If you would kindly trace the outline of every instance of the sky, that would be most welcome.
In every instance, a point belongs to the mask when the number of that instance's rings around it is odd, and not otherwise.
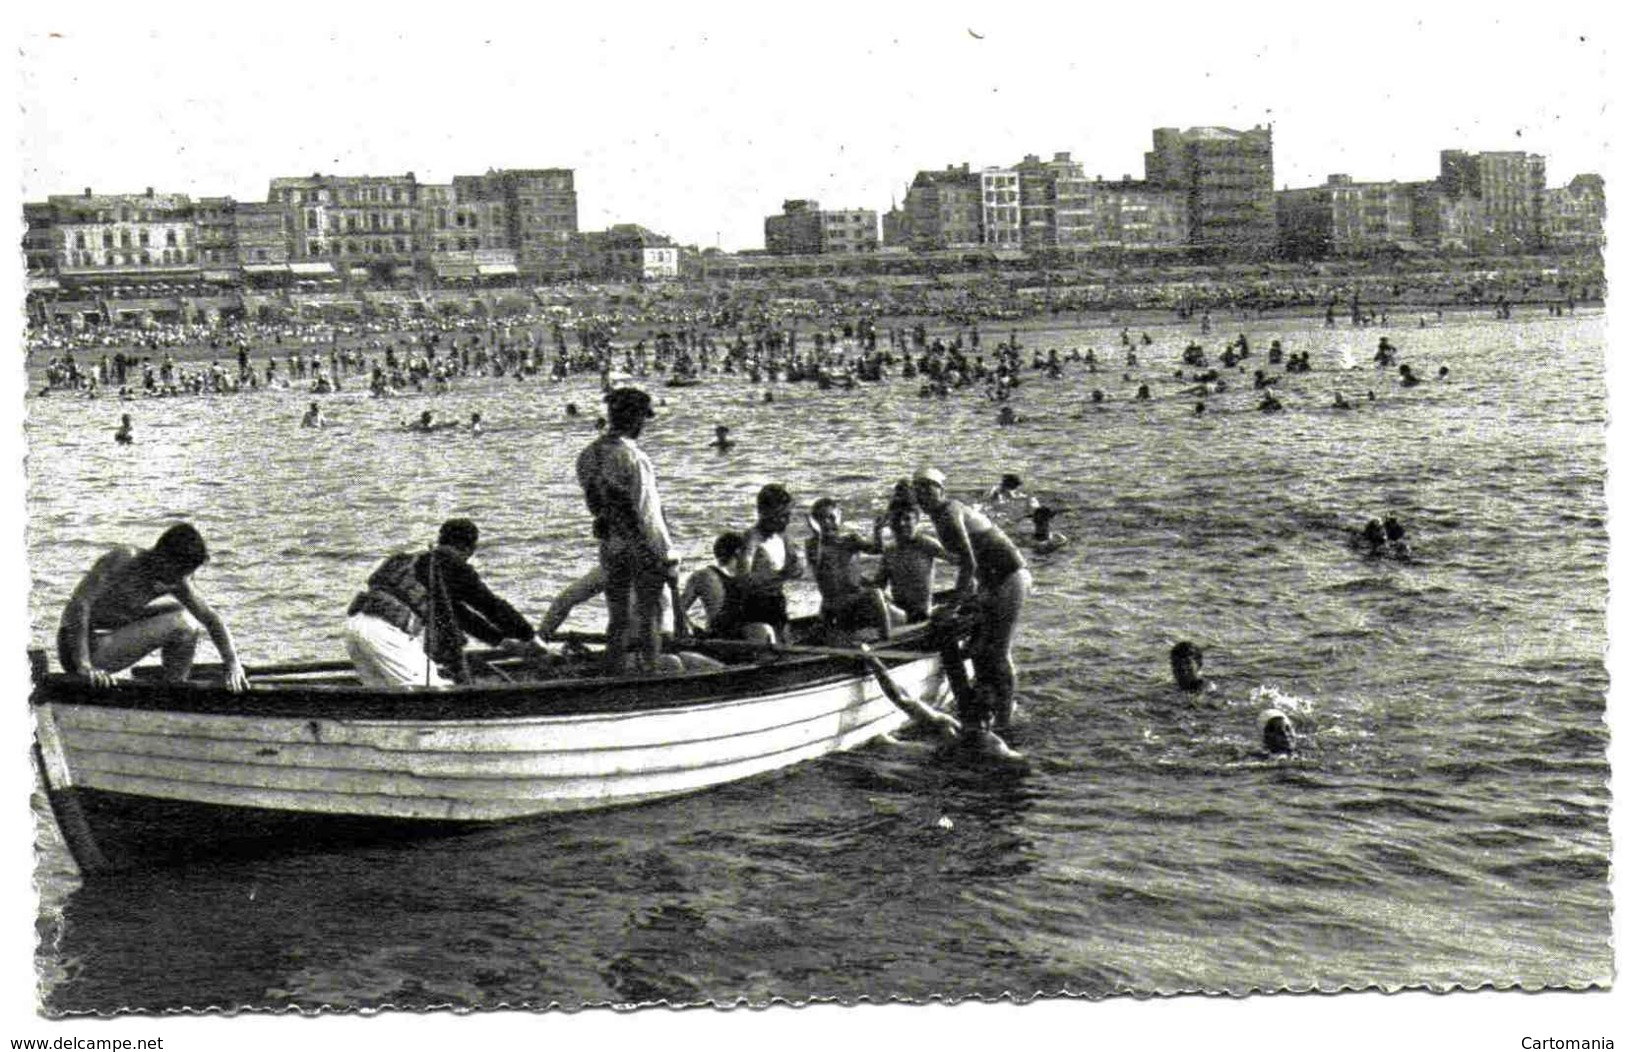
[[[482,4],[394,5],[350,13],[300,1],[222,19],[220,5],[80,6],[24,12],[19,40],[21,193],[26,201],[60,193],[164,191],[263,200],[273,175],[414,173],[428,183],[498,167],[574,168],[581,230],[633,221],[698,247],[761,248],[764,220],[790,198],[814,198],[827,208],[889,208],[918,171],[967,161],[974,170],[1067,150],[1093,176],[1142,178],[1153,127],[1274,125],[1276,186],[1317,185],[1333,172],[1364,180],[1432,178],[1441,148],[1528,150],[1548,156],[1550,184],[1605,167],[1607,34],[1600,4],[1423,6],[1363,2],[1326,16],[1323,5],[1132,5],[1102,13],[1098,5],[860,4],[842,1],[810,7],[793,21],[743,5],[601,5],[565,16],[510,11]]]
[[[1337,172],[1362,180],[1431,178],[1442,148],[1526,150],[1547,155],[1549,184],[1608,169],[1614,143],[1612,24],[1601,3],[1137,4],[1054,5],[819,3],[773,19],[762,5],[595,4],[568,15],[517,12],[481,2],[368,4],[363,12],[301,0],[249,5],[58,3],[4,11],[17,103],[0,114],[16,160],[18,202],[58,193],[163,191],[261,200],[274,175],[414,173],[428,183],[505,166],[574,168],[583,230],[634,221],[701,247],[760,248],[763,219],[788,198],[814,197],[830,208],[886,208],[918,170],[967,161],[974,169],[1067,150],[1093,175],[1141,177],[1153,127],[1273,124],[1277,186],[1310,186]],[[1259,1041],[1308,1040],[1318,1049],[1524,1047],[1523,1038],[1612,1036],[1619,1043],[1618,996],[1429,995],[1066,1004],[711,1013],[351,1020],[221,1019],[42,1022],[33,1007],[33,901],[23,805],[31,788],[19,662],[15,662],[0,804],[10,863],[0,870],[0,1037],[167,1037],[165,1049],[325,1047],[440,1048],[492,1037],[506,1047],[648,1047],[652,1042],[720,1048],[985,1047],[1010,1040],[1157,1047],[1256,1048]],[[0,506],[0,596],[12,597],[1,624],[17,652],[27,635],[21,413],[0,428],[7,502]],[[20,369],[0,370],[0,404],[23,405]],[[1625,464],[1625,435],[1611,429],[1611,463]],[[15,317],[21,279],[4,290]],[[1624,419],[1616,374],[1614,420]]]

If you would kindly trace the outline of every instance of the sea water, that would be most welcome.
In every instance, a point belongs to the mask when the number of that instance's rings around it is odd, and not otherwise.
[[[1388,328],[1327,328],[1317,319],[1220,319],[1205,339],[1189,324],[1156,325],[1130,367],[1116,325],[1018,325],[1023,352],[1095,348],[1099,372],[1072,361],[1058,380],[1029,370],[1010,400],[1022,420],[1006,428],[980,393],[926,399],[904,378],[844,391],[723,376],[668,392],[644,438],[688,569],[704,564],[716,531],[749,525],[758,486],[782,481],[803,501],[837,495],[851,524],[865,530],[896,479],[929,461],[967,498],[1018,472],[1071,544],[1031,560],[1037,584],[1017,642],[1020,710],[1013,740],[1035,763],[1018,779],[877,746],[662,804],[527,823],[449,839],[196,865],[82,886],[46,818],[41,827],[41,1001],[48,1010],[695,1002],[1363,987],[1584,985],[1611,977],[1605,649],[1604,316],[1399,318]],[[214,552],[195,584],[228,620],[246,662],[339,657],[345,604],[383,553],[428,542],[445,516],[477,519],[485,579],[532,616],[595,558],[572,459],[593,436],[597,379],[521,380],[463,379],[446,395],[371,400],[362,390],[321,397],[331,429],[299,428],[308,395],[296,391],[124,402],[52,396],[27,400],[32,644],[50,646],[60,605],[106,545],[149,542],[174,515],[197,523]],[[1244,330],[1254,351],[1198,416],[1177,370],[1192,338],[1216,352]],[[1285,413],[1260,414],[1249,376],[1274,338],[1313,363],[1277,386]],[[1384,513],[1404,522],[1415,561],[1369,560],[1350,547],[1349,531]],[[1179,638],[1198,642],[1219,690],[1196,702],[1171,689],[1166,651]],[[1260,757],[1257,712],[1272,705],[1293,714],[1302,749],[1289,761]],[[483,413],[488,434],[401,432],[424,407],[447,419]],[[1379,334],[1427,381],[1409,389],[1371,360]],[[726,455],[708,448],[715,423],[728,423],[739,445]],[[111,433],[122,411],[135,416],[135,445],[115,446]],[[1009,336],[1004,325],[983,328],[984,347]],[[800,586],[792,605],[811,611],[817,596]]]

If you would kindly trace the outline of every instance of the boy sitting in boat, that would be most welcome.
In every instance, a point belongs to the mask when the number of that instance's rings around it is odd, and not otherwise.
[[[748,623],[761,623],[772,627],[775,641],[784,642],[788,623],[788,605],[783,583],[801,578],[806,570],[801,556],[785,537],[794,504],[794,497],[782,484],[770,483],[761,487],[757,497],[757,521],[745,535],[746,544],[742,559],[748,570],[741,582],[744,587],[744,620]]]
[[[885,517],[875,523],[875,539],[879,544],[883,529],[889,526],[893,539],[892,545],[884,548],[881,569],[868,583],[874,587],[883,589],[889,586],[891,603],[901,617],[893,619],[913,623],[925,622],[931,618],[935,563],[946,555],[939,541],[920,530],[920,511],[907,484],[894,495]]]
[[[206,630],[225,666],[225,686],[232,691],[246,690],[248,683],[227,627],[191,585],[190,576],[208,561],[207,549],[197,528],[183,522],[168,527],[149,550],[120,545],[103,555],[78,584],[63,610],[58,635],[58,656],[65,672],[85,675],[95,687],[110,686],[112,673],[128,668],[155,651],[161,651],[164,680],[181,683],[189,677],[199,636]]]
[[[477,549],[478,527],[469,519],[453,518],[441,525],[436,546],[425,553],[398,553],[385,559],[348,607],[345,637],[347,649],[364,686],[442,686],[469,681],[464,652],[469,635],[519,655],[547,653],[528,620],[504,600],[492,593],[468,561]]]
[[[678,611],[684,619],[696,600],[702,604],[705,620],[702,630],[695,632],[709,638],[740,639],[770,644],[775,642],[774,630],[766,623],[746,621],[746,602],[742,580],[747,570],[744,555],[746,540],[744,534],[734,531],[726,531],[718,535],[713,545],[714,564],[697,571],[688,578],[678,602]]]
[[[863,537],[855,531],[842,529],[842,513],[837,499],[825,496],[815,501],[806,521],[813,535],[805,543],[807,562],[812,566],[822,600],[821,617],[826,626],[843,631],[874,627],[879,629],[881,639],[890,639],[893,611],[880,590],[863,582],[857,564],[859,554],[880,554],[880,544]]]

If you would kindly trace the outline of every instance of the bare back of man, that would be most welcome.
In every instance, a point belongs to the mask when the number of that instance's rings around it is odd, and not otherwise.
[[[85,675],[100,687],[110,682],[109,674],[128,668],[155,651],[160,651],[165,679],[172,681],[187,679],[201,635],[209,633],[228,668],[227,685],[236,690],[247,686],[226,627],[190,585],[189,575],[155,557],[153,553],[122,544],[103,555],[79,583],[63,611],[58,637],[58,655],[64,670]]]

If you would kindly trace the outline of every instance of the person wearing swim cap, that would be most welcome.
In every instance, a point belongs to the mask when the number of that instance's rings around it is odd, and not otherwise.
[[[1296,750],[1296,733],[1290,718],[1281,709],[1271,707],[1261,711],[1259,718],[1259,726],[1265,751],[1273,756],[1292,755]]]
[[[597,538],[609,616],[606,632],[605,665],[608,675],[623,675],[627,670],[627,654],[635,641],[645,671],[658,670],[660,650],[660,606],[663,589],[676,580],[678,565],[660,501],[652,462],[636,443],[648,420],[656,416],[649,394],[635,387],[620,387],[606,393],[607,428],[577,456],[576,470]]]
[[[1008,726],[1013,711],[1017,677],[1012,651],[1014,635],[1033,579],[1016,545],[987,515],[946,494],[944,473],[928,465],[916,471],[912,483],[919,506],[930,518],[949,559],[959,562],[953,604],[976,604],[984,618],[971,643],[970,654],[977,681],[978,709],[991,703],[987,711],[964,713],[966,726],[985,725],[989,720],[997,730]]]

